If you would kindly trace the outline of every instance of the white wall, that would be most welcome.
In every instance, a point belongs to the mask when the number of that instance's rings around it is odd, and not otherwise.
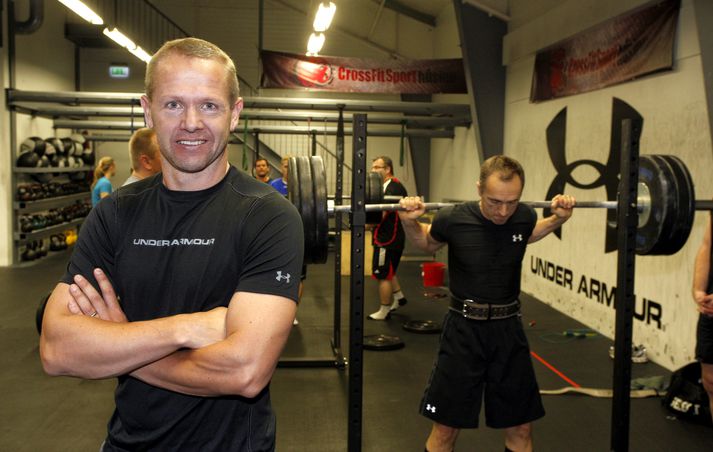
[[[480,169],[480,163],[477,149],[476,134],[476,126],[472,125],[468,128],[462,127],[455,128],[455,139],[431,139],[431,156],[430,195],[431,201],[454,200],[472,200],[478,198],[476,184]],[[450,4],[438,16],[434,39],[433,58],[462,58],[458,29],[454,9]],[[466,94],[458,95],[433,95],[433,102],[467,104],[470,96]]]
[[[523,199],[543,199],[555,173],[547,152],[545,130],[552,118],[565,106],[568,110],[566,141],[567,162],[584,159],[606,162],[609,152],[612,97],[620,98],[638,110],[645,119],[640,149],[642,154],[673,154],[682,159],[689,169],[696,185],[697,198],[711,198],[713,182],[708,176],[713,166],[699,48],[691,0],[682,0],[675,51],[674,70],[597,91],[536,104],[528,103],[535,51],[646,2],[633,0],[573,0],[547,3],[548,8],[534,8],[528,0],[512,1],[513,20],[504,47],[504,60],[508,69],[506,102],[505,153],[521,160],[528,174]],[[523,290],[611,338],[614,333],[614,309],[587,296],[578,287],[583,277],[589,288],[593,278],[611,288],[616,285],[616,253],[604,254],[604,230],[605,212],[600,210],[578,210],[564,228],[564,239],[561,243],[553,235],[528,248],[523,268]],[[666,368],[674,369],[694,359],[696,310],[690,295],[693,260],[703,233],[705,215],[698,214],[691,237],[681,251],[672,256],[639,256],[636,261],[636,312],[642,312],[644,297],[661,305],[660,325],[655,321],[634,321],[634,342],[646,345],[652,359]],[[573,276],[572,288],[558,284],[531,271],[531,260],[538,258],[570,270]],[[568,186],[567,191],[582,200],[606,199],[604,188],[583,191]],[[581,167],[574,176],[581,181],[592,181],[597,176],[591,168]]]

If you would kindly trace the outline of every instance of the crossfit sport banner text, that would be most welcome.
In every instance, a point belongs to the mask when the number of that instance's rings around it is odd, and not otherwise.
[[[270,51],[261,51],[263,71],[261,82],[262,88],[306,88],[313,90],[343,92],[419,94],[452,93],[467,93],[462,59],[414,60],[378,60],[355,58],[329,57],[310,57],[294,54]]]
[[[681,0],[665,0],[652,5],[648,4],[596,26],[538,52],[536,58],[531,91],[531,102],[537,102],[595,90],[633,79],[646,74],[671,69],[673,64],[673,45]]]

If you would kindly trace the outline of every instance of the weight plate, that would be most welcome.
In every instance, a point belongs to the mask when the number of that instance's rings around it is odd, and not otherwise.
[[[303,263],[313,263],[315,255],[319,253],[315,250],[315,203],[313,186],[314,182],[311,170],[311,166],[309,157],[300,156],[295,158],[298,171],[300,196],[300,214],[303,220],[304,238],[304,259]]]
[[[322,158],[318,156],[314,156],[310,159],[313,184],[314,210],[315,227],[314,236],[314,248],[311,254],[312,259],[311,263],[326,263],[328,255],[328,227],[327,196],[326,177],[325,170]]]
[[[380,174],[375,172],[368,172],[366,180],[366,197],[365,204],[383,204],[383,183]]]
[[[677,190],[677,207],[675,211],[676,216],[671,233],[667,241],[661,245],[661,254],[672,255],[678,252],[686,242],[690,234],[692,227],[695,214],[695,191],[691,177],[685,165],[678,157],[671,155],[661,155],[660,157],[668,162],[672,170],[676,180]]]
[[[673,221],[671,212],[674,207],[674,202],[671,190],[676,188],[671,186],[673,175],[669,166],[662,168],[661,163],[651,155],[640,155],[638,182],[647,186],[650,196],[650,209],[648,221],[637,227],[636,244],[636,252],[641,255],[656,254],[656,245],[660,242],[662,237],[669,237]]]
[[[365,204],[383,204],[383,187],[380,174],[373,172],[369,172],[366,177]],[[365,220],[367,224],[379,224],[383,216],[381,211],[373,211],[371,212],[367,212]]]
[[[443,330],[440,324],[431,320],[413,320],[407,322],[402,325],[403,329],[407,331],[419,334],[432,334],[439,333]]]
[[[386,351],[401,349],[405,346],[404,342],[399,337],[380,334],[378,335],[374,335],[364,336],[363,341],[363,347],[365,350]]]

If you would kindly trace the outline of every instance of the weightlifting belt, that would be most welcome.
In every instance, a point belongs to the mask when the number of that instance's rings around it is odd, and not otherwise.
[[[475,320],[495,320],[508,318],[519,314],[520,310],[520,301],[516,300],[508,304],[500,305],[485,303],[480,303],[471,299],[462,300],[455,297],[451,296],[450,307],[448,308],[467,318]]]

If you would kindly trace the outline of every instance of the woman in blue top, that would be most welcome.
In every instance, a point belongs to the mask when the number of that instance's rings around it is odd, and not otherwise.
[[[109,195],[112,191],[112,186],[110,180],[115,174],[115,163],[112,157],[105,156],[101,158],[95,167],[93,181],[91,188],[92,190],[92,206],[98,204],[101,199]]]

